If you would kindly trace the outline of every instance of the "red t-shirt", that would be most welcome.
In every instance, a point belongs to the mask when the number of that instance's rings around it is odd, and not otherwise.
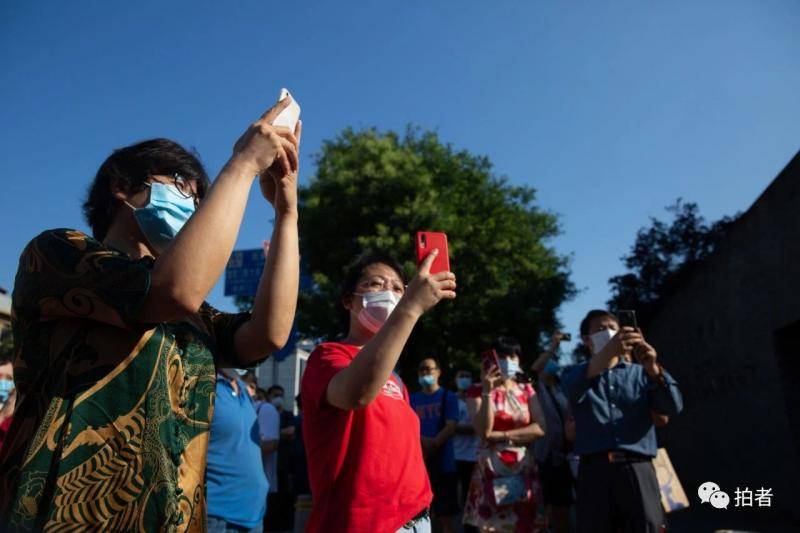
[[[432,494],[421,451],[419,419],[410,406],[406,387],[392,374],[374,401],[367,408],[344,410],[331,406],[325,398],[328,385],[333,376],[349,365],[359,352],[357,346],[331,342],[319,345],[309,357],[302,381],[303,430],[313,502],[312,510],[306,532],[379,532],[393,533],[430,504]]]

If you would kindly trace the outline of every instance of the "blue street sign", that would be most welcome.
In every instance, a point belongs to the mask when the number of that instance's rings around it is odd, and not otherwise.
[[[224,294],[227,296],[255,296],[260,278],[265,264],[266,259],[262,248],[257,249],[243,250],[238,250],[233,252],[226,267],[225,276],[225,283]]]

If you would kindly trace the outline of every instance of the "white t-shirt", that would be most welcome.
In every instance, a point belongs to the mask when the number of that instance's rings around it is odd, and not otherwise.
[[[256,407],[258,419],[259,435],[262,442],[267,441],[278,441],[280,437],[280,416],[276,408],[270,402],[259,402]],[[277,449],[266,457],[262,456],[264,470],[269,486],[269,493],[277,492],[278,487],[277,470]]]
[[[453,437],[453,444],[455,459],[458,461],[466,461],[475,462],[477,458],[478,437],[474,435],[466,435],[456,433]],[[472,424],[472,420],[470,419],[465,399],[459,398],[458,403],[458,424]]]

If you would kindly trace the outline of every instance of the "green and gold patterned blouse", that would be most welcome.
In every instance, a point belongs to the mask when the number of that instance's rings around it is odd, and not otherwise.
[[[77,531],[205,531],[205,466],[215,383],[215,364],[233,363],[233,333],[249,316],[221,313],[205,304],[197,315],[175,322],[145,325],[134,319],[149,290],[152,258],[135,260],[78,231],[61,229],[44,232],[29,244],[22,254],[13,295],[12,321],[15,344],[14,370],[18,393],[16,414],[0,455],[0,531],[4,525],[14,530]]]

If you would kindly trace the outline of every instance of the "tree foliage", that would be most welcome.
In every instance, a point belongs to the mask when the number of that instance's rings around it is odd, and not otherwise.
[[[12,331],[10,327],[3,329],[0,325],[0,358],[6,358],[13,359],[13,340]]]
[[[608,302],[610,310],[635,309],[640,326],[645,326],[662,302],[676,291],[692,268],[712,254],[729,227],[738,217],[725,217],[711,224],[707,224],[696,203],[685,203],[680,198],[665,210],[672,215],[671,224],[652,217],[650,225],[639,230],[630,252],[622,258],[629,272],[613,277],[609,280],[613,297]]]
[[[546,243],[559,232],[556,216],[536,206],[534,188],[510,185],[506,179],[494,176],[489,158],[458,150],[440,141],[435,133],[409,128],[404,135],[372,129],[346,129],[332,141],[326,141],[316,159],[317,173],[300,192],[300,228],[303,269],[314,279],[312,289],[302,292],[298,317],[299,329],[307,335],[331,338],[345,332],[339,295],[345,267],[366,250],[388,252],[404,263],[407,276],[414,272],[413,236],[417,230],[444,231],[448,236],[451,266],[458,278],[458,296],[455,301],[443,302],[418,323],[400,365],[407,370],[425,355],[437,356],[444,366],[466,365],[476,368],[479,353],[499,333],[518,337],[530,355],[538,349],[539,332],[552,331],[557,325],[555,310],[575,292],[568,276],[567,260]]]

